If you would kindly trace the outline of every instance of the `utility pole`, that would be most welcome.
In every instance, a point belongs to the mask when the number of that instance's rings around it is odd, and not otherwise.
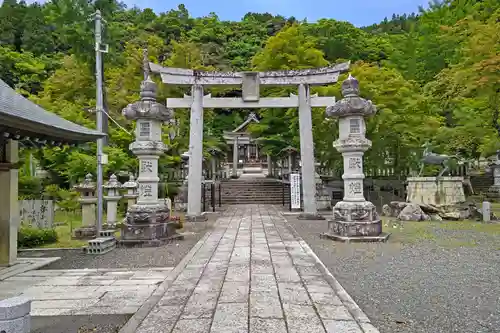
[[[93,19],[95,22],[95,41],[96,63],[95,69],[96,71],[96,108],[97,130],[101,132],[103,131],[103,117],[106,116],[103,110],[103,88],[102,57],[102,53],[107,53],[109,47],[105,44],[102,44],[102,21],[103,21],[100,10],[97,10],[93,15]],[[103,153],[104,139],[100,137],[97,141],[97,219],[97,235],[102,230],[103,220],[103,166],[106,162],[107,157]]]

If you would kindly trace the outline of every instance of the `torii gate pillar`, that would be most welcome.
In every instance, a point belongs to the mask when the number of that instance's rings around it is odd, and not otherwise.
[[[300,145],[301,163],[302,188],[303,202],[303,212],[299,215],[298,219],[324,219],[317,213],[316,200],[315,169],[314,147],[312,129],[312,121],[310,97],[310,90],[308,85],[300,84],[298,88],[299,109],[298,107],[299,119]]]
[[[203,144],[203,104],[204,90],[202,85],[195,84],[192,87],[191,95],[193,99],[191,106],[190,123],[189,149],[190,155],[189,161],[188,186],[187,219],[191,221],[203,221],[206,219],[202,212],[202,205],[201,201],[202,193],[202,180]]]

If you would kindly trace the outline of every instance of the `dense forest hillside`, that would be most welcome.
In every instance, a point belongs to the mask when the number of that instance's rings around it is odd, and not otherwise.
[[[380,112],[368,122],[368,134],[374,146],[367,154],[366,164],[371,167],[391,160],[396,170],[411,166],[423,142],[430,138],[438,152],[460,153],[470,159],[490,154],[499,148],[500,128],[500,2],[496,0],[447,0],[433,3],[429,9],[415,14],[394,15],[380,23],[359,29],[347,22],[325,19],[310,23],[264,13],[248,13],[238,22],[222,21],[213,13],[205,17],[193,18],[183,4],[165,13],[155,13],[149,9],[128,8],[113,0],[53,0],[41,5],[5,0],[0,8],[0,78],[47,109],[67,119],[94,128],[95,116],[87,111],[95,106],[93,22],[87,19],[98,7],[107,21],[103,40],[110,45],[104,65],[107,110],[114,121],[109,122],[109,163],[106,171],[135,170],[137,164],[128,151],[133,124],[121,117],[121,108],[137,99],[141,79],[142,49],[148,47],[150,60],[167,66],[211,70],[263,70],[319,67],[347,60],[352,60],[352,74],[360,80],[363,96],[374,101]],[[61,184],[76,181],[86,173],[95,170],[95,146],[72,148],[46,148],[37,153],[38,160]],[[275,155],[285,146],[290,144],[299,147],[297,110],[264,109],[258,111],[262,121],[250,128],[252,132],[263,139],[263,150]],[[336,122],[325,119],[323,109],[313,111],[314,138],[317,160],[327,166],[338,167],[341,161],[331,145],[337,135]],[[245,118],[247,111],[205,110],[205,148],[217,147],[223,150],[222,132],[235,127]],[[163,168],[175,167],[179,160],[178,155],[187,148],[188,111],[177,111],[176,118],[179,128],[177,137],[170,142],[172,149],[162,164]],[[161,85],[160,98],[178,96],[187,91],[182,88]],[[339,84],[334,86],[314,88],[321,95],[332,94],[340,98]],[[264,95],[286,95],[291,88],[275,88],[262,91]],[[239,92],[220,88],[209,91],[215,96],[233,96]],[[166,130],[165,140],[170,141]]]

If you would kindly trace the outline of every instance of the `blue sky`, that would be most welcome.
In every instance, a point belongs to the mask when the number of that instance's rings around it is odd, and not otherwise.
[[[309,22],[322,18],[330,18],[350,22],[357,26],[362,26],[380,22],[385,16],[389,17],[394,13],[406,13],[417,12],[419,6],[427,7],[428,0],[179,0],[124,0],[128,7],[136,6],[140,8],[151,8],[156,12],[164,12],[176,7],[180,3],[184,3],[191,15],[197,17],[206,15],[211,12],[215,12],[222,20],[238,20],[248,12],[268,12],[274,14],[278,14],[288,17],[293,16],[299,19],[307,18]]]

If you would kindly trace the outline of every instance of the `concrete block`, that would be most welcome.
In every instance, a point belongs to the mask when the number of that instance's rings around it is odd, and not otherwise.
[[[86,253],[91,254],[103,254],[108,252],[112,250],[116,247],[116,240],[114,236],[110,236],[112,237],[99,237],[88,241],[88,247],[85,249]]]

